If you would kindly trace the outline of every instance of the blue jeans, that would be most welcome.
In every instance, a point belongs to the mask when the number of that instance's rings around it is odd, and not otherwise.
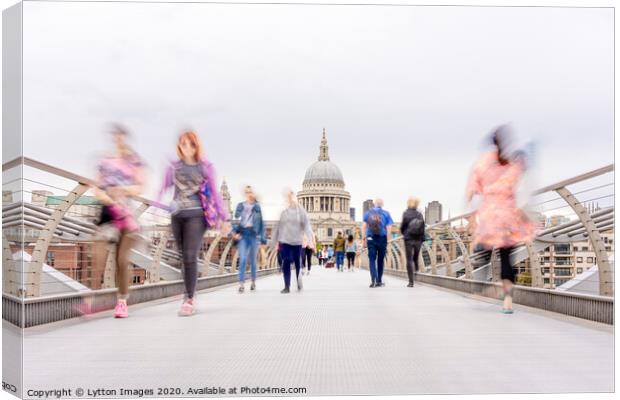
[[[344,263],[344,252],[338,251],[334,254],[336,254],[336,265],[338,269],[341,269]]]
[[[249,260],[251,267],[251,271],[252,281],[256,280],[257,270],[256,262],[258,246],[258,241],[257,236],[253,229],[248,229],[242,228],[241,233],[241,238],[238,244],[239,258],[239,282],[243,283],[245,280],[246,264]]]
[[[301,265],[301,261],[302,245],[291,245],[283,243],[281,251],[282,257],[282,269],[284,278],[285,288],[289,288],[291,279],[291,263],[295,264],[296,273],[296,277],[298,278],[300,273]]]
[[[369,262],[369,266],[371,277],[373,283],[382,283],[382,278],[387,247],[387,236],[372,235],[367,237],[367,242]]]

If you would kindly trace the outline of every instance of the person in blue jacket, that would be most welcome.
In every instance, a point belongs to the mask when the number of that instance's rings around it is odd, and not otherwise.
[[[244,190],[246,200],[238,204],[235,211],[235,219],[239,220],[238,224],[235,226],[234,237],[238,244],[239,260],[239,293],[244,293],[246,266],[249,261],[251,268],[251,282],[250,290],[256,290],[257,262],[257,253],[259,244],[266,244],[264,223],[260,206],[252,187],[247,185]]]

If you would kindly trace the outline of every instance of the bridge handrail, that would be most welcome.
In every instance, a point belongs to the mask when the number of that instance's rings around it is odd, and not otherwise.
[[[549,246],[564,238],[570,241],[590,240],[600,266],[599,292],[606,296],[613,296],[613,278],[604,243],[600,238],[600,233],[608,230],[613,229],[614,213],[613,206],[589,214],[566,187],[615,171],[613,163],[582,174],[547,185],[532,192],[532,196],[556,191],[560,196],[557,200],[564,200],[568,207],[571,207],[579,219],[539,232],[538,235],[548,235],[557,232],[553,240],[540,240]],[[445,248],[442,248],[442,265],[446,266],[446,274],[451,275],[452,264],[460,260],[465,266],[466,278],[473,278],[473,270],[472,261],[477,259],[478,252],[470,254],[470,250],[463,244],[461,234],[451,227],[453,222],[473,217],[475,210],[431,224],[426,226],[427,231],[431,232],[444,229],[460,248],[462,254],[453,259],[448,255],[448,259],[444,261]],[[389,268],[403,270],[407,258],[402,256],[403,235],[400,234],[388,239],[388,249],[387,260]],[[521,244],[527,248],[536,285],[542,285],[542,278],[540,262],[536,257],[532,258],[534,254],[528,244]],[[431,259],[431,270],[436,274],[436,263],[435,256],[429,252],[431,248],[425,248],[420,251],[420,256],[424,265],[423,255],[425,251]],[[368,249],[360,249],[360,255],[365,254]],[[443,247],[443,239],[438,239],[439,245]],[[556,238],[560,233],[566,235]],[[609,186],[605,185],[598,188]]]
[[[39,258],[34,258],[28,276],[32,282],[22,282],[16,275],[24,272],[14,266],[15,262],[10,257],[10,248],[3,231],[3,247],[6,253],[3,265],[5,287],[11,287],[10,291],[17,293],[21,291],[27,293],[27,297],[39,297],[40,295],[42,255],[47,254],[47,249],[55,233],[69,229],[78,229],[69,225],[73,223],[83,226],[82,230],[95,229],[93,225],[76,220],[66,215],[69,208],[90,188],[96,188],[98,184],[94,180],[52,165],[22,155],[2,164],[3,172],[17,167],[26,166],[76,182],[78,186],[73,191],[68,190],[67,201],[63,204],[64,210],[38,209],[30,204],[26,206],[43,214],[30,218],[38,221],[44,214],[49,215],[49,219],[41,224],[32,222],[27,223],[28,227],[44,232],[39,238],[35,251]],[[211,259],[218,244],[225,241],[232,241],[231,237],[218,234],[202,255],[206,261],[201,272],[207,275],[207,269],[214,265]],[[238,258],[233,247],[227,245],[216,263],[219,267],[218,274],[224,274],[229,263],[237,264]],[[165,212],[169,214],[170,210],[168,206],[142,196],[129,196],[140,204],[137,214],[144,213],[151,207]],[[162,250],[154,253],[152,265],[145,269],[151,273],[150,284],[158,282],[161,263],[161,256]],[[274,268],[277,259],[272,256],[273,251],[267,251],[264,255],[263,262],[259,263],[259,269]],[[170,236],[168,226],[160,230],[164,232],[157,247],[164,247]],[[11,213],[11,208],[26,207],[22,201],[3,208],[3,213]],[[106,266],[106,287],[113,286],[114,273],[108,273]],[[237,270],[235,264],[232,271]],[[86,232],[87,238],[90,233]]]

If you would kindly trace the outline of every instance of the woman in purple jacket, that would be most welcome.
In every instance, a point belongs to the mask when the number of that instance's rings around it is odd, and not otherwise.
[[[228,213],[225,208],[221,196],[217,190],[215,172],[213,166],[203,155],[203,147],[196,133],[189,131],[181,133],[177,143],[177,153],[179,160],[172,162],[166,171],[164,183],[160,191],[159,198],[170,188],[174,186],[174,195],[171,207],[171,228],[183,261],[183,277],[185,285],[185,294],[183,303],[179,312],[179,316],[191,316],[194,312],[194,297],[198,274],[197,267],[198,253],[202,245],[204,233],[208,229],[218,229],[222,228],[225,232],[230,230]]]

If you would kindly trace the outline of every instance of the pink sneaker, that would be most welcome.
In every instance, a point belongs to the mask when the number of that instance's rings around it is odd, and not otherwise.
[[[119,301],[116,306],[114,310],[114,317],[117,318],[127,318],[128,316],[128,308],[126,304],[126,303]]]
[[[190,316],[194,314],[194,310],[193,301],[192,299],[188,299],[184,301],[178,314],[180,316]]]

